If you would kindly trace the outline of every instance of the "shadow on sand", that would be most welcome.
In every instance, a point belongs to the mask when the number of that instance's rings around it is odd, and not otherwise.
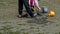
[[[28,20],[27,23],[32,23],[41,24],[46,25],[51,24],[56,22],[54,22],[49,20],[48,17],[49,16],[40,16],[36,17],[31,19],[33,20]]]

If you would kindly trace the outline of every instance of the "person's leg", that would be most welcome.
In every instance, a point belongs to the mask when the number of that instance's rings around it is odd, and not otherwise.
[[[18,9],[19,15],[22,15],[23,6],[23,2],[24,1],[20,0],[18,2]]]
[[[23,0],[25,7],[30,16],[33,17],[34,15],[29,5],[29,0]]]

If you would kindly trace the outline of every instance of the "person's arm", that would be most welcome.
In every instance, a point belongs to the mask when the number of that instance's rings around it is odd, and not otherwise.
[[[34,0],[35,6],[39,9],[41,9],[39,6],[38,0]]]
[[[39,1],[41,0],[37,0]]]

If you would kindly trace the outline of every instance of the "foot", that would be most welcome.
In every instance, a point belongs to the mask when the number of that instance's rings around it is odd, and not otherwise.
[[[21,15],[17,15],[18,18],[22,18],[22,16]]]
[[[33,16],[37,16],[37,12],[36,14],[35,12]]]
[[[37,13],[33,13],[35,14],[31,17],[33,18],[37,16]]]

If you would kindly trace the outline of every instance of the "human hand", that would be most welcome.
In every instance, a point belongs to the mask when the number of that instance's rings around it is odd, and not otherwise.
[[[38,9],[41,10],[41,8]]]

